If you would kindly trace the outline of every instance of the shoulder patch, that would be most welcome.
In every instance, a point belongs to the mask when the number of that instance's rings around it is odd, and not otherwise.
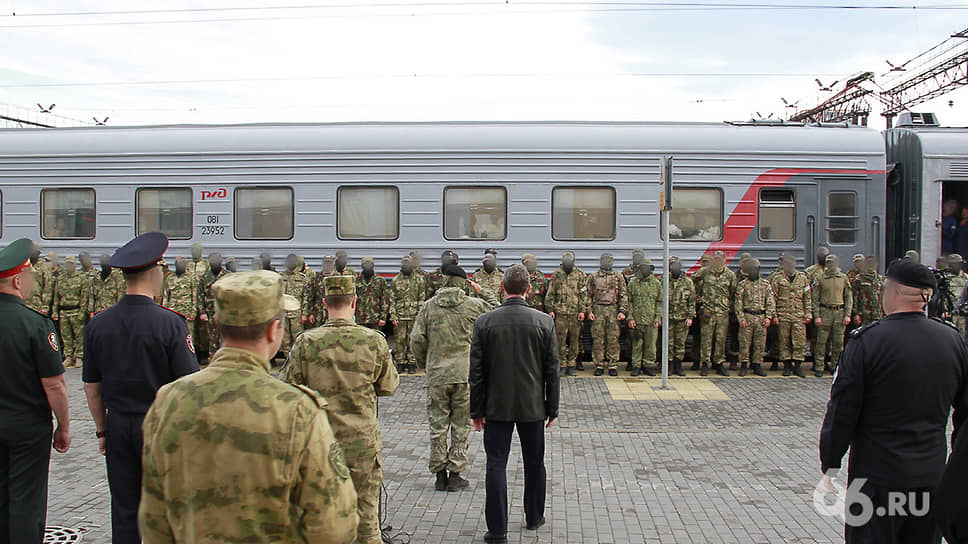
[[[195,348],[194,348],[192,335],[190,333],[186,336],[186,340],[187,346],[189,350],[192,354],[195,354]]]
[[[879,320],[862,326],[850,332],[849,337],[852,338],[856,338],[878,325],[880,322]]]
[[[957,326],[953,324],[953,323],[935,316],[928,318],[930,319],[937,322],[941,323],[957,331]]]
[[[346,464],[345,457],[341,446],[338,441],[334,440],[330,445],[328,456],[329,463],[336,474],[343,480],[350,478],[350,472]]]
[[[298,384],[290,384],[300,390],[309,395],[319,408],[326,408],[328,404],[324,397],[314,390],[306,386]]]
[[[59,352],[59,347],[56,335],[53,331],[47,336],[47,340],[50,346],[55,353]]]

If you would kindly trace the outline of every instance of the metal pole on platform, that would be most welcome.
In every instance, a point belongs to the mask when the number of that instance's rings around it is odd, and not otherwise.
[[[661,361],[662,389],[668,389],[669,369],[669,320],[670,311],[669,306],[670,300],[669,277],[670,244],[669,221],[669,215],[671,207],[672,181],[672,156],[663,156],[660,171],[661,184],[662,188],[660,195],[661,232],[663,233],[663,242],[664,256],[662,282],[663,288],[662,311],[662,348]]]

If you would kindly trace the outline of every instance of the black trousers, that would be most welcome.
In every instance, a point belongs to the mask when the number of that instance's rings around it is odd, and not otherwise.
[[[859,526],[845,525],[845,544],[941,544],[941,533],[930,507],[934,497],[931,489],[913,489],[895,490],[878,487],[866,482],[859,490],[871,500],[870,510],[873,514],[865,524]],[[866,518],[865,508],[854,504],[849,510],[853,515]],[[891,500],[891,494],[903,494],[903,503],[899,504],[899,495],[894,495],[894,509]],[[882,515],[877,515],[880,509]],[[892,509],[895,515],[891,515]]]
[[[112,544],[141,544],[137,522],[137,515],[140,501],[142,474],[141,458],[143,442],[142,432],[143,414],[122,414],[109,411],[107,417],[106,460],[108,480],[111,496]]]
[[[5,429],[0,432],[0,544],[43,544],[46,519],[49,464],[52,439],[52,428],[49,422],[46,427],[36,427],[29,429]]]
[[[508,517],[507,484],[506,470],[513,430],[517,425],[517,432],[521,443],[525,480],[524,503],[526,523],[530,525],[539,521],[544,515],[546,492],[546,471],[544,463],[545,438],[543,421],[531,422],[501,422],[488,420],[484,432],[484,445],[487,459],[486,464],[486,496],[485,515],[488,531],[494,534],[503,534],[507,533]]]

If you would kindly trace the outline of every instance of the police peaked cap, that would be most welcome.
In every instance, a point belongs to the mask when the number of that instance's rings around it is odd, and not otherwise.
[[[160,232],[151,232],[136,237],[117,250],[110,260],[110,266],[130,272],[140,272],[158,264],[168,247],[169,241],[167,236]]]

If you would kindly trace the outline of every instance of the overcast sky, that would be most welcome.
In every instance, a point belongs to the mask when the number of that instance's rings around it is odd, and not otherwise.
[[[170,123],[225,123],[274,121],[599,119],[717,121],[786,114],[781,98],[813,105],[825,95],[813,79],[828,83],[862,71],[887,72],[886,58],[897,65],[968,26],[968,9],[924,9],[939,6],[968,8],[968,2],[857,2],[798,0],[797,5],[920,5],[922,9],[872,10],[815,9],[695,10],[642,9],[641,0],[618,3],[434,2],[354,1],[172,0],[165,2],[0,0],[0,103],[31,107],[56,103],[55,113],[85,120],[109,116],[111,125]],[[915,109],[937,113],[943,125],[968,126],[968,92],[962,89]],[[85,15],[37,15],[33,14],[151,10],[158,8],[187,11]],[[236,9],[299,5],[326,6],[315,8]],[[875,114],[870,125],[883,129],[885,121]],[[783,0],[751,2],[776,5]]]

